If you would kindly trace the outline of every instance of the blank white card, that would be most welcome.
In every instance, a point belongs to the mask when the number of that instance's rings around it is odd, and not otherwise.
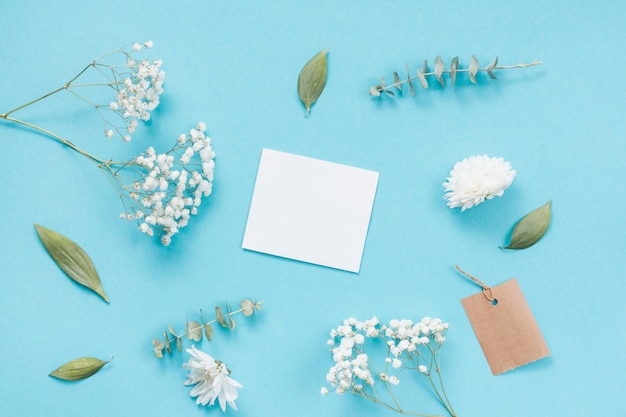
[[[255,251],[358,273],[360,266],[377,186],[379,173],[372,171],[268,149],[263,149],[243,240],[242,248]]]

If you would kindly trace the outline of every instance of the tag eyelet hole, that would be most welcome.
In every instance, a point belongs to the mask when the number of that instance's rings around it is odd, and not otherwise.
[[[490,301],[491,305],[496,306],[498,304],[498,300],[496,299],[494,299]]]

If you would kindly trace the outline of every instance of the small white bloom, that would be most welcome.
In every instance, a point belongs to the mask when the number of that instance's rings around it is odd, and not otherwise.
[[[143,46],[147,49],[152,48],[154,43],[150,39],[150,41],[145,42]]]
[[[210,355],[198,350],[192,345],[191,349],[186,349],[188,353],[192,356],[188,362],[183,364],[183,368],[190,370],[185,385],[195,385],[190,391],[190,396],[196,397],[196,403],[199,404],[212,406],[217,398],[222,411],[226,412],[226,404],[237,411],[237,408],[234,401],[238,398],[237,388],[243,388],[241,384],[228,376],[230,372],[222,362],[214,360]]]
[[[500,197],[513,181],[517,172],[512,169],[510,163],[501,158],[491,157],[482,154],[481,156],[472,156],[456,163],[443,186],[447,192],[444,196],[450,208],[461,207],[462,211],[468,209],[496,196]]]
[[[321,395],[325,396],[325,394],[326,396],[329,392],[328,388],[324,387],[322,387],[320,391]]]
[[[419,365],[418,369],[420,373],[425,374],[428,372],[427,367],[424,365]]]
[[[389,376],[388,382],[393,385],[398,385],[400,381],[399,380],[396,376],[391,376],[390,378]]]

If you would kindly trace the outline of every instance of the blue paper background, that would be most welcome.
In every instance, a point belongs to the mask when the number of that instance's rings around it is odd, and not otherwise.
[[[186,319],[197,319],[197,309],[247,297],[265,299],[264,311],[250,320],[239,318],[235,332],[223,331],[199,346],[227,363],[244,387],[237,402],[240,416],[385,416],[393,414],[355,397],[319,396],[331,360],[325,344],[329,330],[347,317],[391,319],[436,316],[452,323],[443,352],[445,385],[459,417],[623,415],[626,404],[623,389],[625,354],[623,255],[625,248],[623,175],[626,151],[623,77],[626,3],[619,1],[430,2],[424,1],[277,1],[266,2],[176,1],[45,2],[5,0],[0,15],[0,113],[63,84],[92,58],[133,41],[155,41],[150,57],[163,59],[167,78],[162,104],[148,127],[140,126],[131,145],[103,139],[98,117],[67,94],[18,113],[20,117],[47,127],[97,155],[126,160],[153,144],[158,150],[168,149],[178,135],[205,120],[217,154],[214,193],[191,223],[166,249],[117,218],[123,207],[103,176],[82,157],[36,133],[0,121],[3,226],[0,230],[0,401],[3,416],[221,415],[221,410],[198,408],[188,394],[181,365],[188,355],[176,354],[158,362],[152,355],[151,340],[170,324],[182,329]],[[265,147],[380,171],[380,180],[361,270],[358,275],[244,251],[241,242],[261,148]],[[459,301],[479,289],[453,269],[456,263],[492,285],[517,276],[552,353],[548,358],[497,377],[492,376]],[[542,60],[541,67],[499,72],[497,82],[481,76],[476,87],[461,75],[456,88],[419,90],[416,97],[372,99],[366,93],[380,78],[439,55],[447,62],[457,54],[465,67],[474,53],[484,65],[498,54],[502,65]],[[441,185],[456,160],[482,153],[507,158],[519,174],[504,196],[465,212],[446,208]],[[44,252],[32,224],[43,224],[72,238],[92,256],[112,304],[108,305],[67,279]],[[548,235],[533,248],[513,253],[500,250],[517,219],[552,198],[554,217]],[[327,87],[307,120],[296,94],[296,76],[305,62],[322,48],[330,49]],[[115,359],[96,376],[78,383],[64,383],[46,376],[59,365],[80,355]],[[405,399],[404,408],[443,415],[444,410],[426,393]]]

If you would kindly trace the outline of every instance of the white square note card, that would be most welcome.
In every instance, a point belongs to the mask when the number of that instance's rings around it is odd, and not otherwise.
[[[379,176],[377,172],[268,149],[263,149],[242,246],[246,249],[353,272],[359,271]]]

